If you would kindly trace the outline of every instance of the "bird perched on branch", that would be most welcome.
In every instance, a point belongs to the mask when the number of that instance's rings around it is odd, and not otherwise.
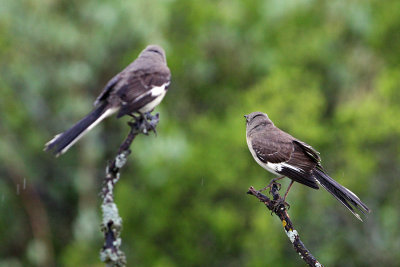
[[[352,192],[334,180],[326,173],[321,164],[321,160],[318,152],[309,145],[293,137],[275,126],[265,113],[259,112],[255,112],[245,115],[246,120],[246,134],[248,147],[255,161],[262,167],[268,171],[279,177],[273,179],[265,189],[271,187],[273,183],[285,177],[291,178],[291,182],[284,196],[283,201],[284,202],[289,191],[294,182],[300,183],[315,189],[319,189],[319,184],[323,187],[347,208],[361,221],[361,218],[354,208],[355,207],[363,213],[370,212],[369,208]]]
[[[52,150],[56,156],[64,153],[85,134],[99,123],[105,118],[117,113],[117,118],[126,115],[132,116],[137,119],[134,115],[136,113],[140,115],[140,119],[147,123],[147,118],[151,118],[150,112],[161,102],[167,91],[170,83],[170,71],[167,65],[165,53],[162,47],[155,45],[149,45],[139,54],[138,58],[110,80],[106,85],[103,90],[94,103],[95,107],[94,110],[68,130],[62,133],[57,135],[44,146],[46,151]]]

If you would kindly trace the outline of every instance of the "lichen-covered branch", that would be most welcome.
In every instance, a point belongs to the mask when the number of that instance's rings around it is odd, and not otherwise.
[[[250,187],[247,193],[252,195],[258,198],[271,212],[276,214],[282,222],[284,229],[292,244],[295,250],[301,257],[309,266],[321,267],[323,266],[310,252],[301,241],[298,233],[295,229],[292,222],[289,217],[285,204],[282,199],[278,192],[279,190],[278,186],[275,182],[271,188],[271,193],[274,199],[270,199],[259,191],[254,189],[253,187]]]
[[[158,113],[154,116],[149,116],[144,120],[138,120],[128,123],[131,128],[129,133],[125,140],[121,145],[116,156],[113,161],[109,163],[106,169],[106,175],[103,182],[102,193],[103,202],[101,207],[103,216],[101,225],[101,229],[104,234],[104,245],[100,253],[100,257],[103,262],[105,262],[107,267],[121,267],[126,266],[126,256],[120,248],[122,241],[120,237],[122,229],[122,219],[119,215],[117,206],[114,202],[114,188],[120,177],[120,170],[125,164],[130,153],[130,145],[138,134],[142,133],[147,135],[150,131],[154,131],[154,133],[159,120]]]

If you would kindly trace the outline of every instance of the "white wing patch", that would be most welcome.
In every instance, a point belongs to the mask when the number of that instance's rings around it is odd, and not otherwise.
[[[281,171],[282,167],[284,167],[289,168],[294,170],[298,172],[303,172],[302,169],[288,164],[286,163],[278,163],[282,166],[279,167]]]
[[[165,95],[167,91],[166,88],[169,84],[171,82],[167,82],[169,83],[166,83],[161,86],[157,87],[153,87],[149,92],[137,99],[138,100],[146,95],[150,95],[149,94],[153,97],[155,97],[156,98],[138,110],[142,113],[146,113],[151,111],[161,102]]]
[[[256,157],[255,158],[256,160],[259,165],[263,167],[263,168],[276,175],[281,175],[280,172],[281,172],[283,168],[289,168],[300,173],[304,172],[300,168],[290,165],[286,163],[273,163],[269,162],[265,163]]]
[[[159,96],[165,92],[166,85],[167,87],[169,83],[166,83],[161,86],[157,87],[153,87],[149,92],[151,95],[151,96],[155,97]]]

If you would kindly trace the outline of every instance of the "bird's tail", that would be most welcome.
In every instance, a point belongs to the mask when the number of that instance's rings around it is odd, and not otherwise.
[[[55,155],[58,156],[64,153],[74,144],[85,134],[105,118],[111,115],[116,112],[116,108],[110,108],[107,103],[103,103],[103,104],[99,106],[72,127],[66,131],[62,133],[57,135],[51,140],[46,144],[44,150],[48,151],[52,150]]]
[[[334,180],[326,174],[323,170],[317,168],[312,172],[314,172],[314,176],[319,184],[323,187],[330,193],[338,200],[355,215],[358,219],[362,221],[361,217],[356,212],[353,207],[354,206],[364,214],[369,213],[370,209],[352,192]]]

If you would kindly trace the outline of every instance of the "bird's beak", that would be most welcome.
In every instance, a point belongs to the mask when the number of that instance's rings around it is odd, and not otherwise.
[[[248,121],[248,115],[244,115],[244,116],[246,120],[246,124]]]

